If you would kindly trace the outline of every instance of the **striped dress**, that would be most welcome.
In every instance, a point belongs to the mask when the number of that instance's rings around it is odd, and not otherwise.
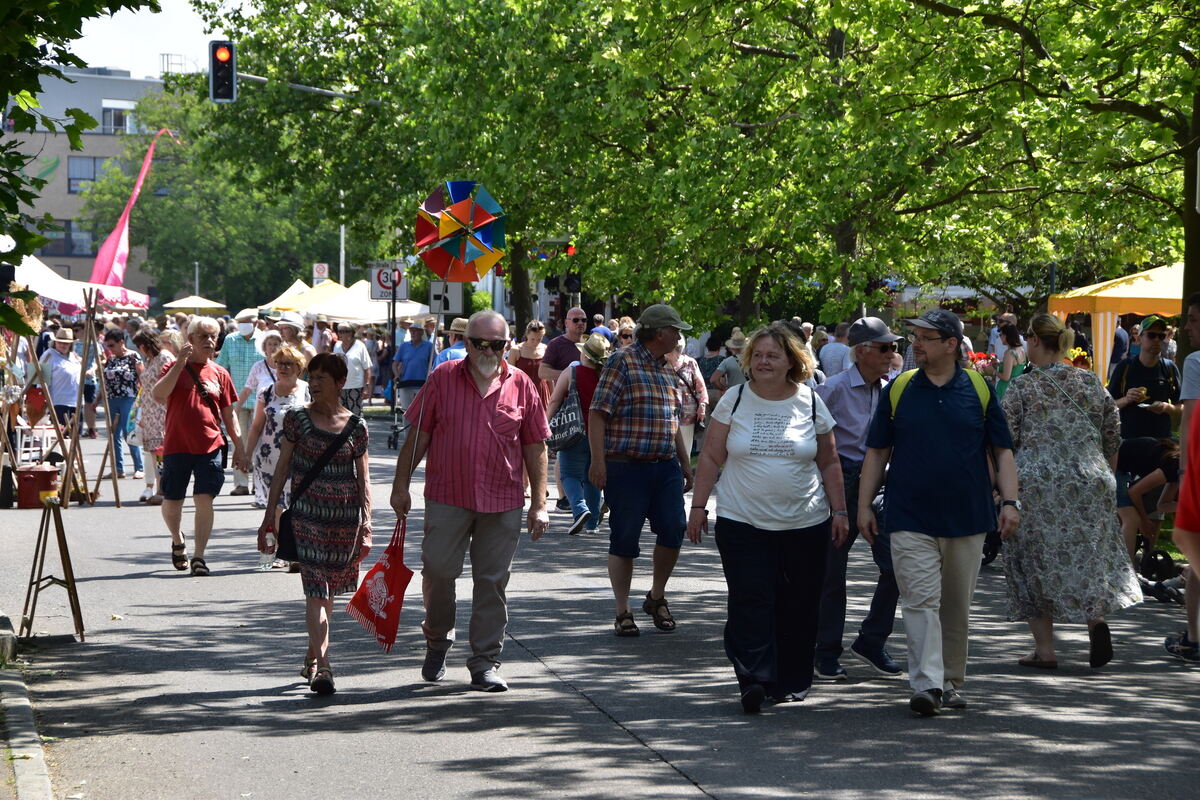
[[[365,423],[353,416],[349,425],[356,421],[358,426],[302,496],[295,500],[291,510],[304,593],[306,597],[326,598],[357,589],[358,565],[355,559],[359,549],[359,518],[361,503],[354,461],[367,451],[368,437]],[[337,434],[327,432],[315,426],[306,407],[287,411],[284,419],[283,434],[294,446],[291,462],[291,486],[297,487]]]

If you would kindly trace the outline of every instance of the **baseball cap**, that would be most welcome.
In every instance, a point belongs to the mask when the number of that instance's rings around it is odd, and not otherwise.
[[[1165,319],[1157,315],[1149,315],[1141,321],[1141,331],[1145,331],[1155,325],[1161,325],[1164,331],[1167,329],[1168,325]]]
[[[947,337],[955,337],[961,341],[964,336],[963,324],[956,314],[944,309],[933,309],[923,313],[920,317],[912,319],[906,319],[905,322],[916,327],[935,330]]]
[[[898,341],[901,337],[892,333],[886,324],[878,317],[863,317],[852,323],[848,333],[848,342],[851,347],[867,342],[875,342],[888,343]]]
[[[638,320],[638,325],[647,328],[653,329],[671,327],[681,330],[691,330],[692,326],[684,322],[675,310],[671,306],[663,304],[655,304],[647,307]]]

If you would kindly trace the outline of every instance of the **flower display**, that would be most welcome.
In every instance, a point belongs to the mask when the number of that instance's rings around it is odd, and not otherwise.
[[[1090,371],[1092,368],[1092,362],[1086,351],[1080,347],[1075,347],[1070,350],[1065,361],[1073,366]]]

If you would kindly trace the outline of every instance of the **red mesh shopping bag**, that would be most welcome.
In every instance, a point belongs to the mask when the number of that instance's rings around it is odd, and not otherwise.
[[[347,611],[370,633],[374,636],[385,652],[389,652],[395,641],[405,592],[414,574],[404,563],[404,546],[406,530],[406,517],[397,522],[391,541],[375,565],[368,571],[347,607]]]

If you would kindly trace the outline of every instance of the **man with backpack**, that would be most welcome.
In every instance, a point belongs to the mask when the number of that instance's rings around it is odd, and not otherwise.
[[[858,528],[870,544],[880,529],[871,505],[889,464],[884,531],[890,534],[893,569],[900,593],[908,646],[908,675],[913,692],[909,707],[920,716],[934,716],[944,707],[958,709],[967,707],[960,691],[965,681],[970,604],[981,563],[981,553],[986,532],[997,528],[988,457],[993,459],[1002,502],[998,527],[1005,538],[1015,532],[1020,522],[1017,476],[1009,428],[993,389],[976,373],[957,364],[964,328],[955,313],[936,308],[908,322],[916,328],[911,338],[918,369],[902,374],[888,386],[878,404],[868,435],[858,494]]]
[[[1174,363],[1161,357],[1167,329],[1167,323],[1160,316],[1152,315],[1143,320],[1139,337],[1140,351],[1135,358],[1126,359],[1116,365],[1111,375],[1108,388],[1120,411],[1122,439],[1141,437],[1171,438],[1174,423],[1180,419],[1183,407],[1180,401],[1181,379],[1179,371]]]

